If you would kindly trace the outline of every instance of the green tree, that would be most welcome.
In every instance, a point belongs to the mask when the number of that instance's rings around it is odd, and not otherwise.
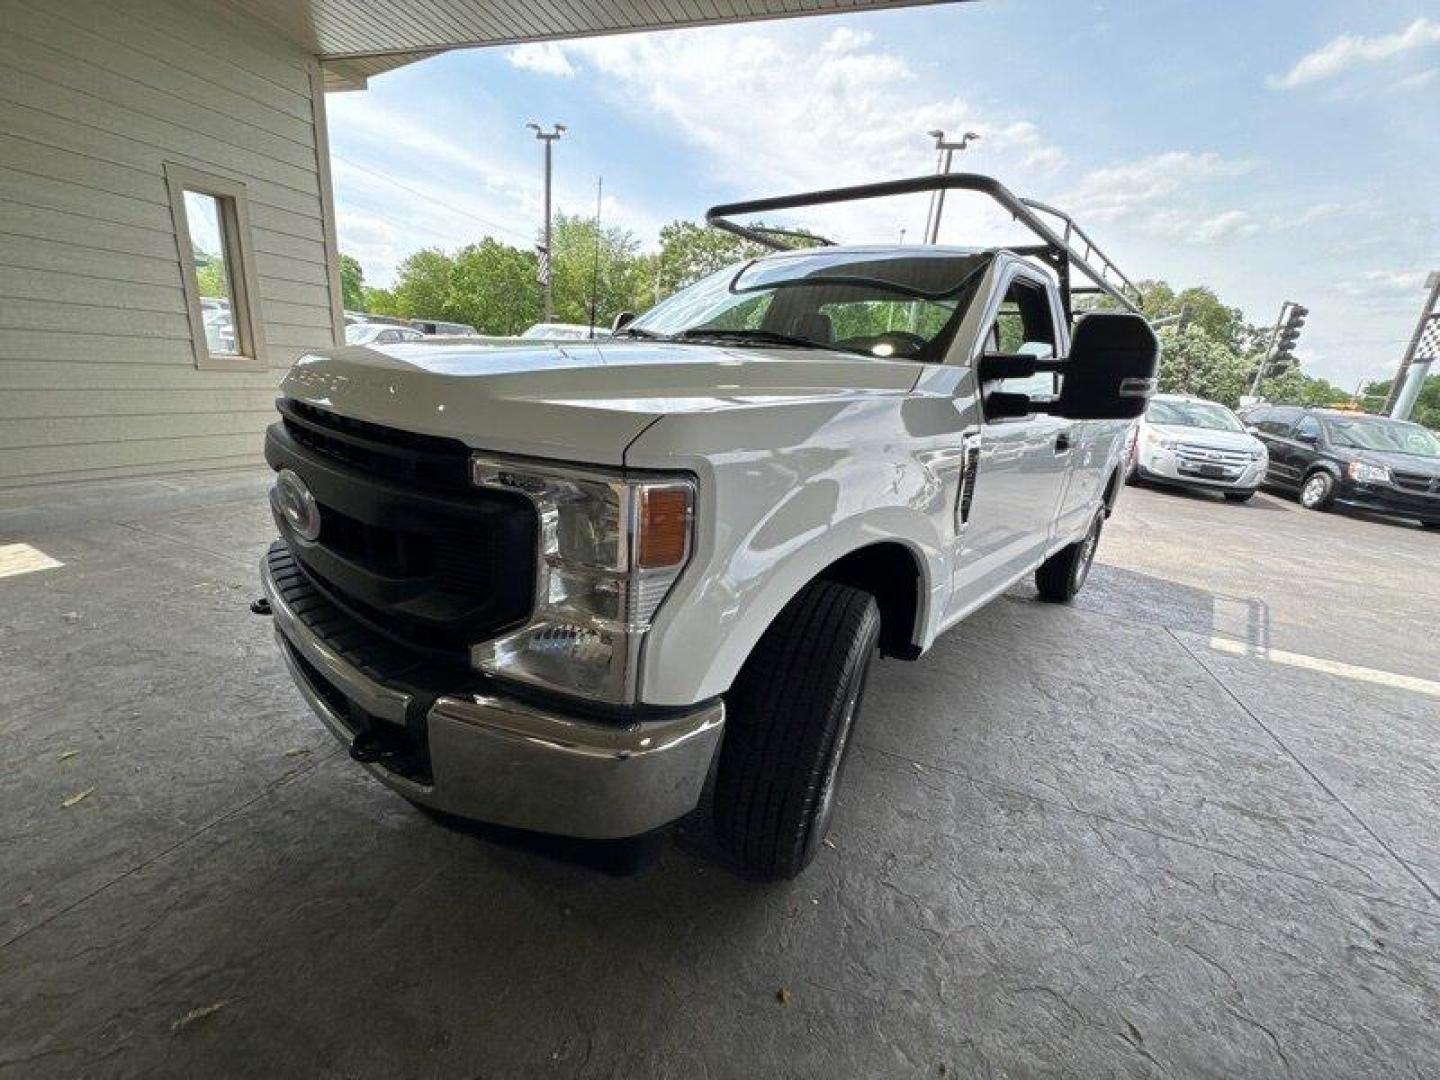
[[[1440,430],[1440,373],[1427,377],[1421,388],[1412,411],[1411,419],[1432,429]],[[1387,399],[1394,379],[1386,379],[1367,384],[1362,391],[1366,404],[1378,408]]]
[[[225,273],[223,262],[218,258],[206,256],[203,262],[197,258],[196,269],[196,278],[200,296],[208,298],[229,298],[229,283]]]
[[[607,326],[618,312],[644,307],[649,293],[639,258],[639,241],[627,230],[617,227],[601,228],[598,237],[594,219],[557,213],[553,228],[551,266],[555,316],[558,321],[588,323],[593,292],[595,303],[595,321],[598,326]]]
[[[478,244],[461,249],[453,259],[443,317],[473,325],[483,333],[507,335],[517,334],[541,318],[541,302],[537,278],[538,260],[535,252],[522,250],[487,237]]]
[[[435,248],[425,248],[410,255],[399,265],[396,283],[392,291],[397,316],[411,318],[444,319],[454,265],[454,258]]]
[[[1159,331],[1162,361],[1159,376],[1159,389],[1166,393],[1183,393],[1221,402],[1233,408],[1239,405],[1239,397],[1247,391],[1249,380],[1254,370],[1253,364],[1238,355],[1225,343],[1213,337],[1199,324],[1188,323],[1184,327],[1166,326]]]
[[[659,235],[660,247],[657,266],[660,291],[667,294],[736,262],[764,254],[766,249],[729,232],[688,221],[676,220],[662,227]]]
[[[365,299],[363,270],[358,260],[352,256],[341,253],[339,257],[339,272],[342,296],[342,306],[348,310],[363,310]]]

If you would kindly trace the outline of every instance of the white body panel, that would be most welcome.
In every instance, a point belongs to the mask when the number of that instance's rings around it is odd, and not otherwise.
[[[899,543],[913,558],[920,580],[911,642],[923,651],[943,629],[1032,571],[1048,554],[1081,537],[1118,472],[1124,422],[1077,423],[1039,416],[984,425],[971,362],[979,350],[990,309],[976,303],[956,333],[945,364],[929,365],[822,350],[736,348],[624,341],[508,347],[418,346],[334,350],[296,366],[282,388],[292,396],[357,418],[421,433],[454,437],[479,450],[638,470],[681,471],[699,481],[692,559],[657,612],[643,648],[639,696],[645,704],[687,706],[725,692],[761,634],[795,593],[839,558],[875,543]],[[968,526],[957,528],[962,440],[978,436],[982,450]],[[1001,254],[983,286],[992,293],[1021,260]],[[1071,448],[1057,453],[1056,438],[1065,433]]]

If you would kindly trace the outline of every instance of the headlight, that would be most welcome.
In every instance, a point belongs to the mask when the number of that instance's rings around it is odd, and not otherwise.
[[[1361,461],[1353,461],[1347,467],[1346,471],[1349,478],[1361,483],[1388,483],[1392,480],[1388,466]]]
[[[536,506],[541,527],[536,610],[528,624],[511,634],[471,647],[472,664],[482,672],[600,701],[621,704],[637,701],[639,651],[651,620],[690,556],[695,496],[694,482],[682,478],[628,479],[602,472],[508,462],[477,456],[471,459],[472,481],[477,485],[522,491]]]
[[[1152,430],[1147,429],[1144,434],[1144,438],[1147,446],[1156,447],[1167,450],[1174,450],[1178,445],[1178,441],[1173,439],[1163,438]]]

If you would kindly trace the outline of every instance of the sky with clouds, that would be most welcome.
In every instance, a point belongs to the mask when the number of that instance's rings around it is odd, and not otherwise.
[[[340,247],[359,258],[370,283],[387,284],[403,257],[421,247],[457,248],[489,234],[515,244],[533,243],[541,214],[539,150],[526,121],[564,122],[570,130],[556,148],[556,205],[570,213],[593,213],[597,177],[604,177],[603,215],[653,247],[659,227],[676,218],[698,219],[714,203],[932,171],[935,161],[927,130],[980,135],[956,166],[997,176],[1014,190],[1069,209],[1131,276],[1208,284],[1255,322],[1269,321],[1286,298],[1312,309],[1300,351],[1308,369],[1347,385],[1392,371],[1418,315],[1426,273],[1440,266],[1440,19],[1432,0],[1297,0],[1076,3],[1071,0],[980,0],[970,3],[449,53],[376,78],[367,91],[328,97]],[[807,212],[788,220],[849,241],[916,240],[924,225],[925,198],[918,197]],[[1019,235],[972,197],[951,196],[940,240],[960,244],[1002,243]]]

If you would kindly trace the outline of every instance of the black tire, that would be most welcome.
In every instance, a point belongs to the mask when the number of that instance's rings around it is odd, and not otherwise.
[[[1423,529],[1432,530],[1440,530],[1440,521],[1422,521],[1421,524]]]
[[[1232,502],[1239,503],[1246,502],[1253,498],[1256,493],[1255,489],[1246,491],[1228,491],[1223,493],[1225,500]]]
[[[1041,599],[1050,602],[1068,602],[1083,588],[1095,555],[1104,521],[1103,508],[1095,516],[1085,536],[1057,552],[1044,562],[1035,572],[1035,583]]]
[[[1322,469],[1317,469],[1306,476],[1302,482],[1298,495],[1301,505],[1308,509],[1319,511],[1329,510],[1333,506],[1337,492],[1337,485],[1333,476]]]
[[[811,862],[825,835],[833,808],[833,797],[849,747],[854,720],[862,707],[866,676],[879,639],[881,620],[878,604],[869,592],[824,579],[807,585],[781,612],[756,645],[727,697],[726,727],[714,788],[714,817],[717,840],[735,857],[743,874],[762,881],[794,877]]]

